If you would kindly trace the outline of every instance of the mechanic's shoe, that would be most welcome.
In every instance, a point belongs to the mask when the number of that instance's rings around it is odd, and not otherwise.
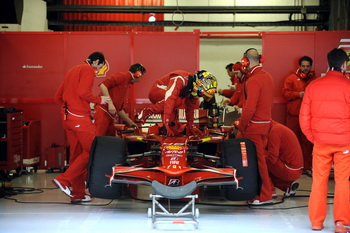
[[[251,200],[246,202],[250,205],[257,205],[255,206],[261,205],[272,204],[273,202],[273,200],[261,201],[257,199],[254,200]]]
[[[80,198],[71,198],[71,203],[74,204],[84,202],[89,202],[93,200],[93,197],[91,195],[87,194],[85,194],[84,197]]]
[[[284,197],[290,197],[295,196],[296,192],[297,188],[298,190],[299,184],[299,183],[295,181],[294,181],[287,190],[284,194]]]
[[[152,109],[146,108],[145,109],[144,108],[138,116],[138,119],[143,125],[149,117],[153,114],[151,110]]]
[[[272,192],[272,198],[275,199],[278,197],[277,193],[275,189],[275,187]]]
[[[334,231],[336,233],[350,233],[350,228],[346,226],[340,222],[336,222],[336,227]]]
[[[322,225],[320,226],[312,226],[312,230],[315,231],[320,231],[325,227]]]
[[[304,174],[310,177],[312,177],[312,170],[303,170],[302,174]]]
[[[57,187],[61,189],[61,191],[63,191],[66,195],[70,197],[75,197],[72,195],[71,188],[71,187],[65,184],[57,179],[53,179],[53,181],[52,181]]]

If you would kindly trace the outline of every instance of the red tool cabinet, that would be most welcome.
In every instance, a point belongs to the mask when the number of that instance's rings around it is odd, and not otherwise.
[[[20,174],[23,164],[23,112],[17,110],[13,112],[8,112],[4,111],[0,112],[0,170],[6,174],[10,174],[12,170],[16,170]]]

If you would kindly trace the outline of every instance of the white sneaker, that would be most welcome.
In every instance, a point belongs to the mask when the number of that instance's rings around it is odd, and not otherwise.
[[[254,199],[256,200],[247,201],[248,204],[253,205],[259,205],[272,204],[273,202],[273,200],[262,201],[262,203],[260,200]]]
[[[297,188],[298,190],[299,184],[299,183],[295,181],[294,181],[287,190],[284,194],[284,198],[285,197],[295,196],[296,192]]]
[[[64,192],[67,196],[72,197],[73,197],[72,193],[71,192],[71,187],[61,184],[59,180],[55,179],[53,179],[53,183]]]
[[[89,202],[93,200],[93,197],[87,194],[83,196],[85,197],[83,198],[77,199],[73,199],[72,198],[71,203],[88,202]]]

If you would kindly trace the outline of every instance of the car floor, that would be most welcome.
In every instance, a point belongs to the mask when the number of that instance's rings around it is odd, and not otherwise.
[[[118,200],[95,199],[91,202],[84,204],[70,204],[69,198],[53,185],[52,180],[57,174],[40,170],[36,173],[32,172],[21,175],[11,180],[12,189],[7,189],[8,196],[0,199],[0,232],[51,233],[62,232],[69,233],[116,232],[121,233],[140,232],[144,233],[153,232],[202,232],[208,233],[229,232],[243,233],[247,232],[272,233],[296,233],[312,232],[308,216],[307,202],[310,191],[312,178],[304,174],[299,180],[300,185],[295,197],[282,199],[283,193],[277,189],[278,196],[275,200],[276,204],[256,207],[249,206],[244,202],[234,202],[226,201],[218,188],[210,187],[200,191],[200,198],[195,207],[199,209],[198,226],[185,217],[175,217],[169,218],[157,217],[154,225],[148,214],[148,208],[152,207],[147,188],[140,188],[135,199],[126,194]],[[328,201],[329,205],[327,218],[324,224],[325,228],[322,233],[334,232],[332,198],[334,187],[334,182],[331,178],[329,182],[330,197]],[[176,213],[181,207],[187,203],[183,200],[159,200],[170,213]],[[190,207],[188,212],[192,213]]]

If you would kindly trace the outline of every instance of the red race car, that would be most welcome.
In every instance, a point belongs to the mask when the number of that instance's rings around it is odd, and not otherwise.
[[[197,194],[201,186],[222,186],[226,199],[233,201],[252,200],[259,191],[259,178],[255,146],[251,140],[230,138],[231,126],[226,126],[214,129],[203,128],[204,136],[189,136],[167,137],[159,126],[155,125],[150,127],[146,133],[139,132],[139,130],[127,130],[124,125],[117,125],[118,137],[99,136],[95,138],[91,150],[87,185],[91,194],[96,198],[117,199],[122,195],[122,189],[138,185],[148,185],[152,187],[156,194],[169,199],[179,199],[191,194]]]

